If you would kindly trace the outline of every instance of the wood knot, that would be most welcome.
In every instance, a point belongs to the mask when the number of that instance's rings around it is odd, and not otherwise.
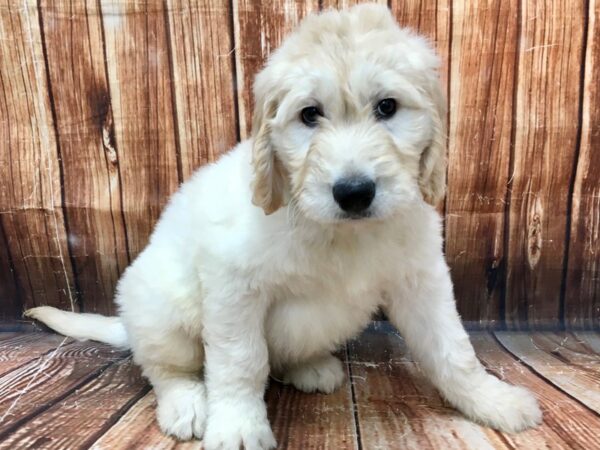
[[[505,259],[501,257],[494,257],[487,260],[486,269],[486,285],[488,297],[490,297],[494,291],[498,287],[498,283],[503,279],[505,271]]]
[[[87,93],[87,97],[92,113],[92,119],[96,126],[101,136],[103,146],[108,162],[112,165],[116,165],[118,160],[115,142],[113,119],[109,93],[106,89],[90,89]]]
[[[109,110],[104,123],[102,127],[102,140],[104,149],[108,160],[110,164],[114,165],[118,165],[118,158],[115,143],[114,130],[113,123],[112,112],[113,111]]]
[[[542,244],[542,214],[543,212],[539,198],[535,198],[528,229],[527,246],[527,256],[528,264],[531,270],[534,270],[538,263],[541,256]]]

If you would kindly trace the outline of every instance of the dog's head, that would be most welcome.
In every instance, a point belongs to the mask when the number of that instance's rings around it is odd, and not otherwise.
[[[329,223],[362,218],[383,219],[424,201],[435,205],[443,196],[445,185],[445,102],[437,73],[438,59],[425,40],[398,26],[387,8],[374,5],[361,5],[346,11],[331,11],[308,17],[271,57],[266,66],[257,76],[254,84],[255,106],[253,125],[253,202],[269,214],[290,202],[304,216],[318,222]]]

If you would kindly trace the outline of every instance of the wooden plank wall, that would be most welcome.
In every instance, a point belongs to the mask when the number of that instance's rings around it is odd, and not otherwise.
[[[348,0],[287,0],[265,1],[235,0],[74,0],[66,1],[0,0],[0,321],[17,322],[24,307],[48,304],[70,309],[114,313],[112,298],[118,275],[141,250],[169,195],[198,167],[212,161],[250,133],[252,106],[251,86],[254,75],[290,29],[308,13],[331,7],[346,7],[356,3]],[[446,249],[456,287],[458,305],[463,318],[476,326],[493,328],[562,327],[590,328],[600,326],[600,169],[600,1],[590,0],[543,2],[531,0],[436,0],[390,0],[388,5],[400,23],[428,36],[442,56],[441,76],[449,97],[448,194],[443,209],[446,227]]]

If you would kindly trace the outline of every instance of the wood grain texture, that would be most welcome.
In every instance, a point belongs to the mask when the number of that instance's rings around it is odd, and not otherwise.
[[[9,249],[7,239],[3,227],[1,219],[0,222],[0,323],[11,322],[22,314],[22,308],[20,288],[15,277],[15,273],[11,255]],[[0,152],[0,158],[2,158],[2,152]],[[0,162],[1,166],[5,162]]]
[[[580,328],[600,327],[600,141],[600,0],[590,0],[584,79],[584,92],[583,96],[581,142],[573,193],[568,265],[565,302],[565,317],[567,325]]]
[[[0,439],[5,438],[7,434],[19,427],[22,423],[35,416],[93,378],[105,368],[124,357],[126,353],[121,351],[117,351],[105,345],[86,342],[75,342],[66,344],[0,377],[0,408],[2,412],[0,424]]]
[[[356,449],[357,443],[353,421],[352,402],[349,383],[332,395],[312,394],[302,393],[289,386],[285,386],[271,380],[266,396],[269,417],[279,448],[311,448]],[[199,442],[181,443],[170,437],[164,435],[159,429],[155,419],[156,403],[155,395],[152,391],[136,404],[108,431],[91,448],[98,450],[109,448],[116,450],[135,447],[140,448],[189,450],[202,448]]]
[[[133,259],[146,245],[152,229],[169,196],[177,189],[181,176],[178,172],[178,147],[174,116],[171,69],[169,64],[168,23],[163,2],[123,2],[116,0],[101,0],[101,6],[111,102],[114,125],[116,147],[119,153],[119,162],[123,195],[122,206],[125,222],[130,255]]]
[[[449,72],[450,17],[451,6],[451,0],[440,0],[433,2],[425,0],[410,0],[406,1],[398,0],[390,0],[389,5],[392,12],[401,26],[410,28],[428,38],[434,45],[441,59],[440,76],[443,84],[447,83]]]
[[[476,425],[445,404],[433,386],[427,382],[407,351],[404,341],[388,325],[380,324],[377,328],[369,330],[350,344],[350,364],[355,395],[355,406],[360,426],[360,437],[363,449],[436,449],[440,448],[455,449],[505,449],[509,448],[495,431]]]
[[[389,6],[400,26],[409,28],[428,39],[436,50],[440,60],[440,66],[438,70],[440,81],[443,86],[447,86],[446,93],[446,98],[450,98],[449,86],[450,68],[450,47],[451,35],[450,31],[451,23],[451,0],[441,0],[433,2],[424,0],[411,0],[407,1],[397,0],[389,0]],[[438,212],[444,217],[445,201],[441,201],[437,206]]]
[[[526,0],[521,5],[521,33],[517,75],[518,83],[516,92],[514,154],[510,188],[508,265],[506,295],[506,319],[510,327],[531,326],[557,326],[560,322],[560,300],[565,254],[569,181],[572,177],[577,143],[584,20],[584,1],[539,2]]]
[[[318,448],[348,450],[358,449],[358,440],[354,422],[350,382],[349,381],[333,394],[326,395],[317,393],[313,394],[308,394],[301,392],[290,386],[285,386],[277,382],[271,381],[266,397],[269,419],[278,444],[278,448],[314,449]]]
[[[598,388],[600,384],[600,354],[596,353],[587,345],[586,341],[568,333],[535,333],[531,334],[521,333],[497,332],[496,336],[503,346],[529,367],[550,382],[578,400],[600,415],[600,392]]]
[[[2,258],[5,267],[9,256],[23,305],[28,307],[46,304],[75,310],[76,306],[72,292],[73,277],[67,242],[67,233],[62,209],[60,168],[58,163],[60,155],[55,136],[39,18],[35,2],[29,1],[1,0],[0,5],[0,103],[1,118],[0,123],[0,222],[7,247]]]
[[[67,2],[40,2],[45,40],[50,84],[54,101],[58,142],[61,150],[64,194],[71,252],[78,288],[88,311],[111,314],[115,312],[113,298],[116,282],[128,263],[125,228],[122,213],[119,153],[114,137],[113,115],[104,59],[102,21],[97,2],[83,2],[75,0]]]
[[[574,331],[573,334],[578,340],[585,342],[586,346],[590,349],[596,354],[600,354],[600,333],[596,332],[590,332]]]
[[[15,449],[81,449],[88,448],[94,442],[133,404],[147,391],[148,387],[141,377],[140,370],[134,367],[130,357],[112,365],[95,378],[59,402],[54,404],[18,429],[1,444],[7,448]]]
[[[162,433],[156,421],[156,398],[153,391],[148,393],[131,407],[110,429],[91,445],[90,450],[125,450],[136,448],[159,450],[202,450],[202,445],[200,441],[181,442]]]
[[[191,1],[167,0],[167,9],[169,32],[169,43],[172,61],[172,81],[175,93],[175,103],[183,180],[187,179],[199,166],[216,160],[219,156],[233,147],[237,140],[237,112],[236,108],[233,27],[231,2],[227,0],[197,0]]]
[[[307,13],[330,7],[350,7],[358,0],[278,0],[274,1],[218,0],[63,1],[0,0],[0,283],[0,323],[16,325],[24,307],[47,304],[64,308],[113,313],[114,284],[128,262],[141,251],[169,195],[199,166],[210,162],[251,132],[252,80],[270,53]],[[511,328],[567,326],[580,329],[600,326],[600,160],[596,149],[600,144],[599,0],[540,2],[531,1],[390,0],[388,5],[400,24],[414,29],[432,40],[442,58],[441,79],[449,88],[449,186],[446,204],[446,249],[456,287],[457,304],[464,319],[492,329],[506,322]]]
[[[17,332],[1,332],[0,330],[0,342],[19,336],[19,333]]]
[[[592,448],[598,448],[597,436],[600,431],[600,419],[598,415],[575,400],[563,394],[543,378],[533,373],[502,348],[491,335],[482,333],[472,333],[471,339],[480,360],[490,371],[500,378],[512,384],[523,386],[531,390],[537,397],[543,413],[543,424],[535,428],[520,433],[512,434],[502,433],[503,439],[510,448],[525,449],[560,449],[569,450],[573,449],[586,450]]]
[[[491,372],[511,383],[528,387],[539,397],[544,413],[544,423],[537,428],[513,435],[500,433],[473,423],[445,404],[431,385],[425,381],[401,339],[389,324],[379,322],[350,344],[349,352],[352,387],[348,383],[334,395],[304,394],[275,382],[271,383],[266,396],[270,420],[281,448],[298,449],[312,448],[459,449],[598,449],[596,436],[600,430],[600,415],[584,405],[582,395],[573,398],[554,386],[556,373],[534,372],[529,366],[529,361],[539,360],[537,351],[563,363],[564,379],[568,373],[578,376],[574,368],[597,368],[600,361],[600,336],[596,333],[564,334],[536,333],[529,336],[538,350],[525,350],[524,364],[487,333],[473,333],[471,337],[479,357]],[[28,366],[39,369],[32,382],[30,371],[19,369],[23,376],[7,384],[8,374],[0,378],[0,430],[7,416],[11,421],[8,428],[0,432],[0,448],[95,449],[202,449],[200,441],[181,443],[161,433],[155,421],[156,400],[148,385],[141,379],[139,370],[123,352],[112,353],[102,344],[71,343],[61,348],[50,360],[64,368],[71,366],[70,372],[60,369],[52,362]],[[48,334],[37,333],[38,342],[30,335],[11,336],[0,334],[0,346],[7,339],[20,338],[24,348],[33,350],[47,340]],[[524,342],[520,334],[502,333],[502,337]],[[6,403],[20,396],[15,406],[7,415]],[[546,348],[558,347],[555,353],[547,353]]]
[[[501,323],[501,306],[506,266],[504,245],[505,209],[509,168],[512,123],[514,76],[517,47],[517,24],[514,19],[517,14],[518,2],[514,0],[505,2],[493,1],[481,2],[453,1],[452,51],[448,177],[448,190],[446,206],[446,252],[455,285],[457,304],[463,320],[492,328]]]
[[[26,334],[17,334],[7,339],[0,340],[0,375],[3,375],[29,362],[45,355],[62,345],[71,342],[71,340],[62,336],[52,333],[28,333]],[[1,333],[5,335],[10,333]]]
[[[365,1],[361,0],[323,0],[320,2],[321,10],[331,9],[329,8],[338,9],[344,9],[349,8],[358,4],[365,3]],[[375,3],[385,5],[389,3],[385,0],[373,0],[368,3]]]
[[[318,0],[303,1],[299,0],[277,0],[273,1],[261,0],[233,0],[235,53],[240,131],[240,136],[243,140],[251,135],[253,105],[252,88],[254,77],[261,68],[271,52],[277,48],[285,36],[307,13],[318,10]]]

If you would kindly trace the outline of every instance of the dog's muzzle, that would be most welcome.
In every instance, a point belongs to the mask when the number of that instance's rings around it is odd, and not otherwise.
[[[344,178],[334,183],[332,190],[334,199],[342,210],[351,215],[363,215],[371,204],[375,196],[376,190],[376,186],[375,182],[365,177],[353,177],[349,178]]]

